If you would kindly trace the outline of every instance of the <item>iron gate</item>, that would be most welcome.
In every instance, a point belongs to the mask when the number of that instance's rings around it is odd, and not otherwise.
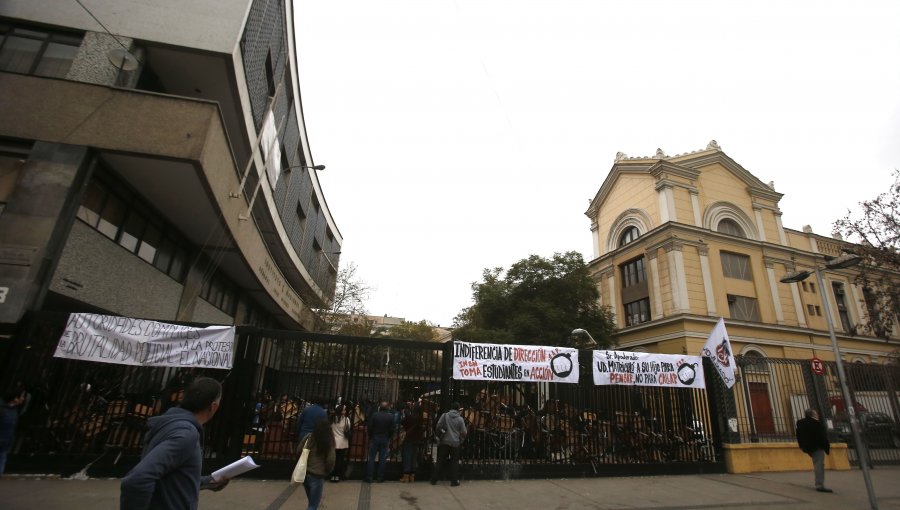
[[[306,402],[320,397],[330,405],[340,402],[350,406],[353,429],[350,441],[350,478],[362,478],[367,449],[365,419],[380,399],[393,403],[396,412],[420,402],[429,423],[420,465],[422,478],[427,476],[436,452],[433,425],[441,410],[457,399],[471,431],[462,451],[462,475],[467,478],[563,476],[660,472],[721,472],[725,469],[718,449],[718,427],[705,390],[592,386],[586,377],[580,384],[524,383],[492,383],[452,380],[452,352],[450,344],[237,327],[234,367],[230,371],[126,366],[52,358],[53,351],[63,330],[67,314],[42,313],[29,315],[9,346],[0,388],[26,387],[33,398],[23,415],[8,465],[10,472],[56,472],[66,475],[82,470],[93,476],[121,476],[138,461],[146,420],[177,404],[184,387],[196,376],[207,375],[222,381],[224,393],[219,413],[204,429],[205,469],[213,469],[248,453],[262,466],[252,476],[286,479],[296,458],[296,419]],[[401,433],[391,443],[387,477],[399,478]],[[590,360],[590,351],[581,351],[580,359]],[[591,374],[590,367],[583,367],[581,374]]]

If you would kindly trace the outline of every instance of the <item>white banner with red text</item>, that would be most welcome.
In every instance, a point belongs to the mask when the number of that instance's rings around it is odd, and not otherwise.
[[[638,352],[595,350],[593,354],[593,376],[595,385],[617,385],[698,388],[705,388],[705,380],[701,356],[658,354]]]
[[[457,380],[475,380],[500,381],[578,383],[579,377],[578,349],[572,348],[525,345],[497,344],[482,344],[454,341],[453,378]]]
[[[92,314],[71,313],[53,357],[99,362],[143,366],[190,367],[232,369],[235,332],[234,326],[212,326],[201,328],[171,324],[149,320]]]

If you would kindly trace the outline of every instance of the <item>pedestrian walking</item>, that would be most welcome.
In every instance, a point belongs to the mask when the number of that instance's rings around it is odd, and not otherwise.
[[[467,434],[465,422],[459,412],[460,406],[458,402],[452,402],[450,410],[441,415],[435,427],[436,434],[439,440],[437,458],[430,482],[433,486],[439,481],[444,464],[449,463],[451,486],[459,486],[459,449]]]
[[[811,457],[813,463],[815,487],[817,491],[829,493],[834,492],[824,486],[825,471],[824,462],[825,455],[830,454],[830,445],[824,424],[820,421],[818,412],[814,409],[806,409],[805,417],[796,423],[797,442],[800,448]]]
[[[403,419],[401,424],[405,433],[404,441],[402,451],[403,473],[401,482],[414,482],[418,460],[424,439],[424,423],[422,410],[420,405],[416,404],[410,408],[409,412]]]
[[[335,445],[331,423],[328,419],[322,419],[315,424],[313,432],[305,437],[301,442],[300,451],[308,447],[310,450],[307,462],[306,476],[303,483],[308,501],[307,510],[315,510],[319,508],[324,492],[324,480],[334,468],[335,462]]]
[[[382,483],[384,480],[387,462],[388,445],[394,432],[394,417],[390,410],[390,404],[386,401],[382,401],[377,412],[373,413],[367,420],[366,424],[369,443],[366,476],[365,481],[371,483],[375,475],[375,465],[376,453],[378,458],[377,482]]]
[[[200,489],[220,490],[228,484],[227,478],[216,482],[209,476],[201,477],[202,459],[202,426],[214,417],[219,406],[222,390],[218,381],[207,377],[198,377],[186,387],[180,407],[172,407],[162,415],[149,419],[144,448],[139,462],[122,480],[120,488],[120,509],[126,510],[163,509],[192,510],[197,508]]]
[[[331,421],[331,427],[335,445],[335,463],[330,478],[330,482],[339,482],[346,472],[347,460],[347,456],[349,449],[349,441],[351,434],[351,425],[346,405],[338,405],[335,409]]]

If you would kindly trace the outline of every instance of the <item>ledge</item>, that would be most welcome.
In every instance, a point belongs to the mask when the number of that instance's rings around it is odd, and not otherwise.
[[[800,450],[796,443],[752,443],[748,444],[724,444],[723,448],[727,473],[736,474],[759,472],[802,471],[812,470],[812,463],[809,456]],[[851,470],[847,453],[847,445],[843,443],[831,444],[830,454],[825,456],[825,468],[831,470]]]

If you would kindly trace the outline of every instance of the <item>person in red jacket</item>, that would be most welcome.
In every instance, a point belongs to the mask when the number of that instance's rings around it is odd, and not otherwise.
[[[809,408],[805,412],[805,417],[796,423],[797,442],[800,448],[811,457],[814,469],[816,491],[830,493],[834,491],[824,486],[824,479],[825,475],[824,460],[825,455],[830,453],[830,445],[824,424],[820,422],[818,411]]]

